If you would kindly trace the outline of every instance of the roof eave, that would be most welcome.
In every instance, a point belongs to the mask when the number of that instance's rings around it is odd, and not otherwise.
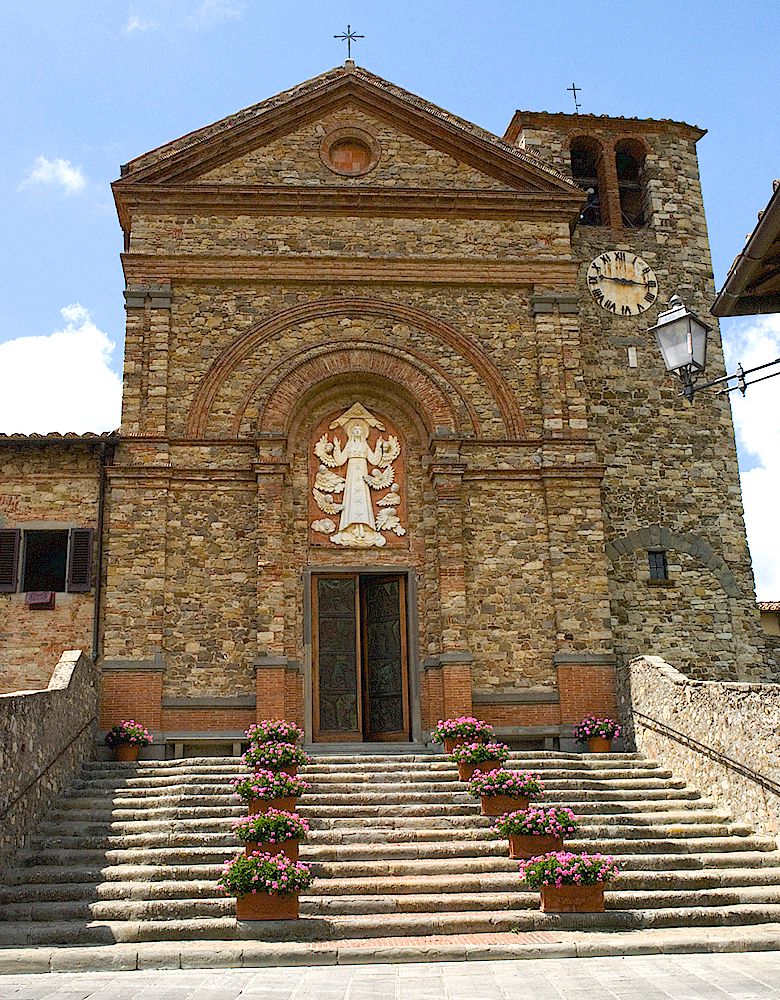
[[[719,317],[726,317],[742,315],[755,315],[780,311],[780,295],[763,297],[746,295],[746,291],[755,277],[769,251],[774,247],[780,246],[780,185],[778,183],[767,206],[743,249],[735,260],[723,285],[716,298],[711,310],[712,314]]]

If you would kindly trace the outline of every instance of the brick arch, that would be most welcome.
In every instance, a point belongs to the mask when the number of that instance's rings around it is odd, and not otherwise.
[[[204,437],[210,411],[219,390],[231,373],[264,342],[292,327],[309,320],[336,317],[357,318],[375,316],[410,325],[424,331],[450,347],[472,365],[493,397],[504,424],[506,437],[519,437],[525,433],[525,425],[514,394],[501,373],[482,349],[454,328],[415,307],[380,299],[353,297],[334,297],[321,299],[282,311],[247,331],[230,344],[213,363],[199,386],[189,412],[186,432],[188,437]]]
[[[684,552],[702,564],[716,577],[727,596],[735,598],[741,597],[742,593],[735,576],[724,560],[703,537],[690,532],[682,533],[674,531],[658,524],[653,524],[634,530],[607,544],[606,553],[613,562],[621,555],[627,554],[638,549],[671,549]]]
[[[458,412],[447,392],[456,398],[468,415],[471,433],[479,437],[481,429],[478,416],[472,404],[438,366],[414,352],[389,345],[361,342],[344,342],[310,345],[261,373],[246,393],[234,420],[233,433],[238,437],[247,408],[263,384],[276,377],[269,396],[260,409],[257,430],[274,430],[287,431],[296,402],[314,385],[343,372],[381,376],[403,387],[421,407],[429,434],[437,427],[445,427],[453,433],[460,432]],[[446,385],[446,392],[433,376],[421,366],[423,362]]]

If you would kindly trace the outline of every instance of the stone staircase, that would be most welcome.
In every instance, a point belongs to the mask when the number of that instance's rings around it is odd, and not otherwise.
[[[567,842],[571,849],[606,852],[617,857],[623,872],[607,894],[607,912],[601,916],[540,914],[538,893],[522,891],[515,862],[508,858],[506,841],[490,838],[490,824],[444,757],[432,754],[320,755],[302,773],[313,787],[300,801],[299,812],[311,821],[312,833],[300,852],[319,878],[301,901],[302,921],[236,924],[233,900],[216,892],[215,881],[225,859],[241,850],[231,834],[231,819],[244,812],[232,799],[229,781],[244,770],[235,758],[204,758],[124,764],[93,762],[37,831],[0,884],[0,948],[110,944],[116,942],[211,941],[322,942],[508,932],[701,928],[741,927],[743,935],[758,925],[780,924],[780,855],[774,842],[737,823],[659,765],[636,754],[585,755],[541,752],[513,753],[507,766],[540,771],[546,787],[542,802],[569,805],[582,820],[580,838]]]

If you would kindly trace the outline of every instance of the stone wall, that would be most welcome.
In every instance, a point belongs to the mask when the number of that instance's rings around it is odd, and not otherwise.
[[[0,442],[0,528],[42,529],[97,528],[100,472],[99,455],[100,442],[93,439],[75,441],[67,438],[45,438],[17,443],[9,440]],[[56,593],[54,609],[32,610],[25,604],[25,593],[0,594],[0,693],[45,687],[50,678],[51,666],[64,646],[91,649],[94,608],[94,591],[83,593]]]
[[[579,264],[579,311],[584,374],[589,398],[588,423],[606,465],[603,494],[613,627],[617,653],[623,663],[651,648],[697,676],[729,680],[762,680],[775,674],[759,624],[750,558],[746,542],[734,434],[728,397],[703,392],[690,407],[679,395],[679,386],[665,371],[651,328],[672,294],[676,293],[713,328],[708,344],[708,378],[723,374],[723,357],[717,321],[708,314],[715,292],[696,150],[700,129],[680,123],[518,112],[514,125],[518,144],[542,157],[563,173],[571,174],[570,147],[573,140],[585,137],[601,146],[601,202],[610,225],[579,225],[572,239],[572,251]],[[639,316],[614,316],[595,302],[587,290],[586,272],[591,260],[608,248],[638,254],[652,267],[659,285],[656,303]],[[621,225],[614,157],[616,143],[625,138],[646,152],[641,180],[645,188],[646,225],[635,229]],[[655,587],[649,580],[647,552],[651,548],[668,552],[669,587]]]
[[[79,650],[70,650],[63,653],[55,668],[48,689],[0,695],[0,867],[7,863],[12,853],[22,846],[33,825],[42,816],[87,760],[93,756],[98,698],[98,674],[91,660]]]
[[[636,714],[641,713],[733,759],[780,785],[780,684],[737,683],[692,680],[659,657],[645,656],[635,659],[618,670],[618,684],[621,715],[636,743],[637,749],[667,766],[704,794],[715,799],[736,818],[751,825],[758,832],[780,838],[780,796],[769,791],[720,762],[654,730],[652,722],[643,720]]]

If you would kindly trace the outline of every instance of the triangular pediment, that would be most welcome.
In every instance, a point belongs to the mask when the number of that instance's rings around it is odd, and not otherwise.
[[[329,183],[335,185],[386,185],[410,188],[450,188],[514,191],[577,200],[582,195],[571,181],[538,158],[516,148],[496,136],[350,63],[140,156],[125,166],[115,188],[116,193],[141,185],[272,185]],[[350,120],[379,137],[383,161],[365,180],[341,177],[324,169],[317,139]]]

